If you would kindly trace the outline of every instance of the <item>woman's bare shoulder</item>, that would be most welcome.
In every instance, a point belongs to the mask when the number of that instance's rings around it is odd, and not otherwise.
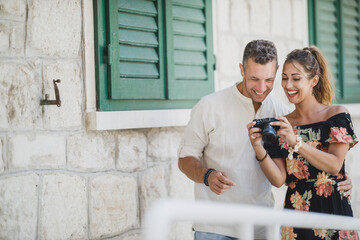
[[[327,117],[328,118],[329,118],[335,115],[342,113],[349,113],[348,109],[345,107],[341,105],[330,105],[326,113]]]

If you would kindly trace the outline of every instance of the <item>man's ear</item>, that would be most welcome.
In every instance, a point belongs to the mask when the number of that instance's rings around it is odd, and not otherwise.
[[[244,67],[240,62],[239,66],[241,73],[241,74],[244,79]]]

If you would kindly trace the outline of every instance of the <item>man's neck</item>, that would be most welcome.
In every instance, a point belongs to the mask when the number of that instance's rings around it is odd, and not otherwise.
[[[238,91],[244,96],[248,98],[252,98],[248,95],[250,94],[247,94],[245,86],[243,81],[241,82],[237,85],[237,87]],[[260,107],[261,107],[261,103],[256,102],[252,101],[255,112],[255,114]]]

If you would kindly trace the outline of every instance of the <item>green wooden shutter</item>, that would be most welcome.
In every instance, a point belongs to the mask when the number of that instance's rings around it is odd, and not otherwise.
[[[330,67],[335,81],[336,93],[336,101],[340,103],[343,102],[360,102],[360,40],[360,33],[359,29],[360,21],[359,0],[309,0],[309,7],[310,44],[315,44],[323,51],[330,64]]]
[[[109,35],[108,56],[109,54],[109,73],[111,74],[110,89],[109,95],[111,99],[165,99],[163,60],[160,58],[163,54],[162,44],[163,35],[161,26],[162,18],[162,9],[160,1],[129,0],[112,0],[108,1]]]
[[[213,76],[214,58],[212,50],[212,43],[211,0],[186,0],[182,1],[160,0],[93,0],[94,6],[95,45],[97,108],[102,111],[113,111],[165,109],[177,109],[192,108],[201,97],[213,91]]]
[[[212,52],[212,41],[211,0],[165,0],[166,11],[167,59],[168,99],[198,99],[205,95],[214,91],[213,72],[214,58]]]
[[[359,0],[342,0],[342,24],[343,46],[344,64],[343,62],[344,70],[344,74],[343,99],[348,102],[360,100],[359,94],[360,94],[360,54],[359,24],[360,26],[359,15]]]
[[[315,19],[314,43],[310,43],[317,45],[325,55],[329,63],[334,80],[335,86],[339,93],[343,92],[340,79],[342,79],[342,74],[341,69],[340,60],[342,56],[339,41],[340,37],[339,33],[340,31],[339,20],[339,9],[336,0],[318,0],[314,1]]]

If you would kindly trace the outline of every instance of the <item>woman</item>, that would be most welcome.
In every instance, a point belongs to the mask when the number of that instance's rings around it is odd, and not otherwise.
[[[270,146],[265,149],[261,143],[261,129],[254,127],[255,121],[248,124],[249,135],[251,143],[256,153],[256,157],[265,175],[274,186],[279,187],[285,183],[288,187],[284,204],[284,208],[306,211],[328,213],[349,216],[354,216],[349,201],[336,188],[336,183],[343,180],[345,175],[345,169],[344,160],[348,150],[358,142],[355,136],[350,116],[345,107],[331,105],[334,94],[328,66],[324,57],[318,48],[312,47],[295,50],[288,54],[283,67],[282,80],[282,86],[290,102],[295,104],[295,110],[291,113],[284,117],[277,117],[277,121],[271,123],[272,126],[278,126],[279,143]],[[290,227],[282,227],[282,239],[358,239],[356,231],[351,231],[316,229],[294,229]]]

